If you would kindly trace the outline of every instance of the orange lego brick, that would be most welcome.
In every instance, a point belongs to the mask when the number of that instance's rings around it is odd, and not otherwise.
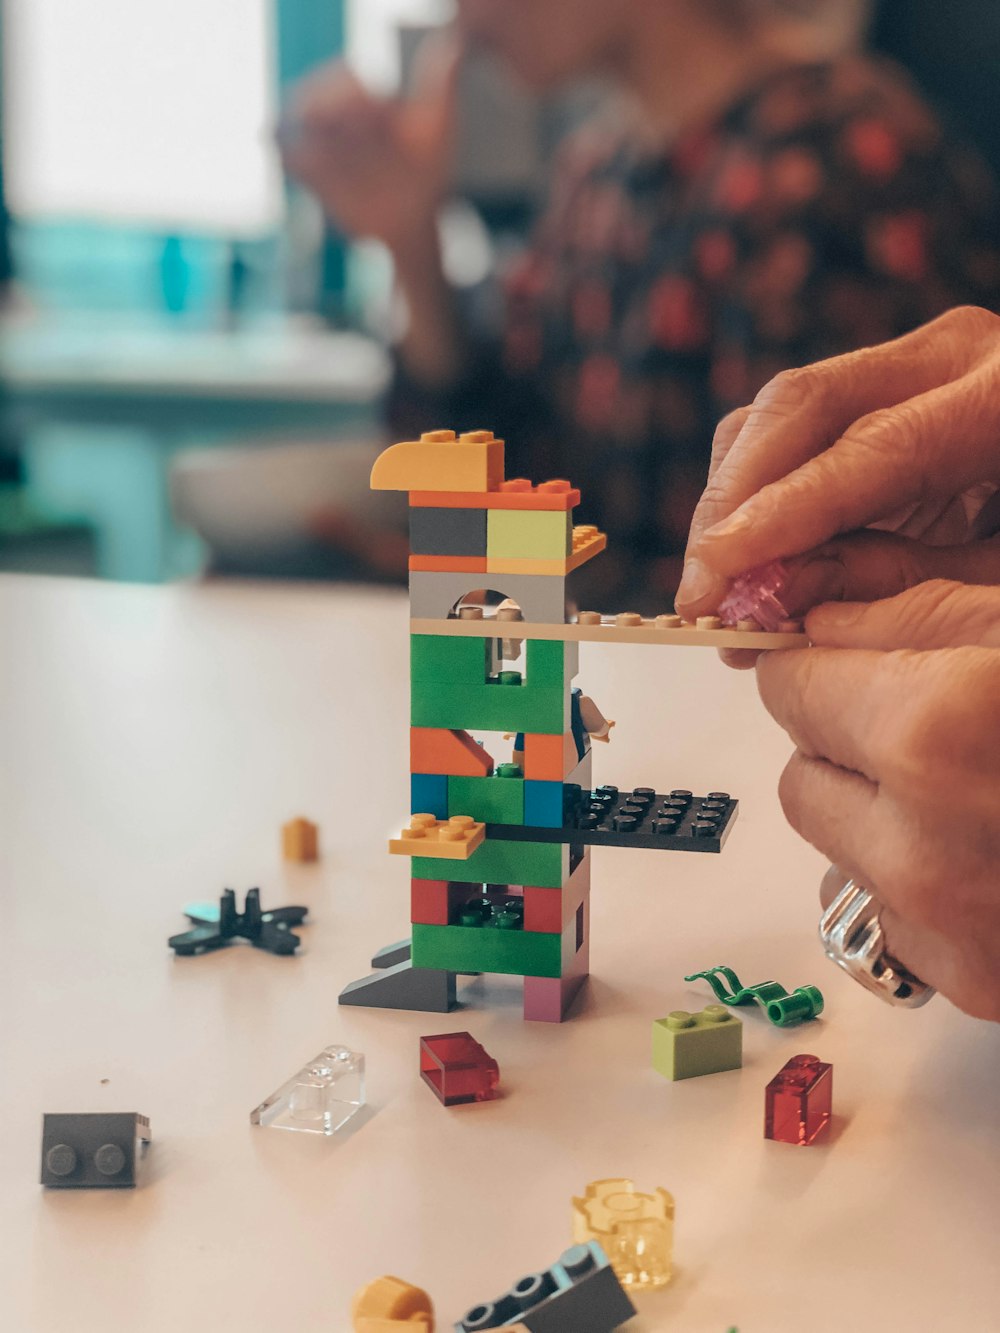
[[[410,732],[410,771],[416,773],[474,777],[488,776],[493,773],[494,763],[488,752],[465,731],[418,727],[411,727]]]
[[[303,863],[313,862],[318,859],[318,829],[316,825],[301,816],[285,824],[282,829],[282,837],[283,855],[286,860]]]
[[[425,432],[418,441],[404,441],[389,447],[375,460],[370,477],[370,486],[374,490],[465,492],[484,492],[498,489],[504,478],[504,442],[494,437],[490,431],[471,431],[457,437],[453,430]]]
[[[577,765],[579,761],[575,739],[571,731],[562,735],[524,734],[525,745],[523,768],[525,778],[533,780],[564,781]]]
[[[427,1292],[398,1278],[387,1275],[374,1280],[358,1291],[353,1298],[351,1312],[354,1333],[388,1333],[392,1330],[410,1330],[414,1333],[433,1333],[434,1325],[433,1305]]]
[[[465,860],[485,841],[485,824],[474,821],[470,815],[456,815],[444,822],[429,814],[420,813],[412,815],[410,825],[402,831],[399,837],[389,841],[390,854],[414,856],[430,856],[444,859]]]
[[[484,557],[423,555],[410,555],[408,566],[410,571],[487,573],[487,561]]]
[[[526,478],[515,478],[501,483],[499,489],[480,492],[410,491],[409,502],[411,507],[450,507],[521,510],[526,511],[568,511],[580,503],[580,491],[563,479],[555,479],[533,486]]]

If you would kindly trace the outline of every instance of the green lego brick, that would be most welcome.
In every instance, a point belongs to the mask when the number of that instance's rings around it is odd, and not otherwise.
[[[451,776],[447,778],[447,793],[448,815],[469,814],[476,822],[524,825],[524,794],[525,786],[523,778],[496,775],[483,777]]]
[[[549,685],[569,689],[573,678],[577,672],[578,655],[566,649],[578,646],[558,641],[534,639],[526,641],[526,677],[530,686]]]
[[[429,635],[410,635],[410,674],[412,687],[419,683],[480,685],[486,682],[490,659],[490,640]]]
[[[412,929],[412,966],[459,972],[493,972],[528,976],[559,977],[562,969],[561,938],[557,935],[494,928],[413,924]]]
[[[558,843],[500,842],[488,838],[465,860],[414,856],[411,861],[412,878],[479,884],[509,884],[561,888],[569,877],[569,847]]]
[[[572,554],[572,515],[567,512],[500,510],[490,510],[487,515],[487,559],[562,559]]]
[[[552,685],[508,684],[456,685],[445,682],[418,681],[411,688],[411,725],[416,727],[560,734],[569,729],[569,692]]]
[[[699,1013],[676,1011],[653,1023],[652,1042],[652,1064],[656,1071],[672,1081],[740,1068],[742,1064],[742,1023],[724,1005],[708,1005]]]

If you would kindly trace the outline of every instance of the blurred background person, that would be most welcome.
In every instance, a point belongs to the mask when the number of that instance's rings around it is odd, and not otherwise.
[[[1000,303],[1000,223],[995,186],[983,164],[957,144],[900,71],[860,53],[870,10],[860,0],[470,0],[457,0],[455,25],[445,40],[425,52],[409,97],[378,98],[342,65],[315,73],[293,94],[283,135],[285,167],[313,190],[328,214],[348,235],[378,239],[390,253],[406,317],[387,414],[398,438],[440,425],[491,428],[508,441],[508,475],[567,476],[584,491],[584,517],[609,532],[610,553],[595,565],[583,597],[603,608],[661,608],[673,595],[691,513],[703,485],[714,424],[780,370],[898,335],[958,302]],[[450,190],[458,63],[466,50],[486,48],[532,90],[544,93],[589,76],[613,85],[619,95],[562,145],[530,242],[505,271],[491,327],[459,302],[443,266],[438,217]],[[404,559],[405,541],[393,546],[381,534],[369,544],[384,568]],[[362,549],[366,541],[341,514],[329,515],[330,532]]]

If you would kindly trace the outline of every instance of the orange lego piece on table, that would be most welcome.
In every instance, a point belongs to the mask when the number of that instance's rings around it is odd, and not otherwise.
[[[434,1333],[434,1318],[432,1301],[425,1291],[396,1277],[386,1275],[374,1280],[358,1291],[352,1300],[352,1318],[354,1333],[397,1333],[401,1330],[409,1330],[413,1333]]]
[[[497,489],[503,483],[504,461],[504,443],[488,431],[471,431],[458,436],[450,429],[423,433],[419,441],[404,441],[389,447],[376,460],[369,478],[372,490],[435,490],[445,492],[484,492]]]
[[[409,571],[487,573],[487,561],[485,557],[426,555],[410,555],[408,565]]]
[[[284,825],[282,829],[282,837],[283,855],[286,860],[303,863],[313,862],[318,859],[318,828],[314,823],[302,817],[297,817]]]
[[[421,813],[412,815],[409,827],[403,830],[398,838],[389,840],[389,853],[400,855],[425,856],[458,860],[467,859],[485,840],[485,824],[476,822],[469,815],[456,815],[445,821],[436,819],[432,814]]]
[[[434,728],[410,727],[410,768],[412,773],[435,774],[475,777],[491,775],[495,766],[489,753],[465,731]]]

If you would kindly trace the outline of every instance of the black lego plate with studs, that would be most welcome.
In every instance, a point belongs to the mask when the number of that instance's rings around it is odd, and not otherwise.
[[[600,846],[633,847],[680,851],[720,852],[737,815],[738,801],[725,792],[710,792],[706,797],[696,797],[689,791],[678,789],[664,794],[640,787],[626,793],[613,786],[602,786],[590,792],[574,784],[564,784],[564,825],[560,828],[490,823],[486,827],[487,839]]]

